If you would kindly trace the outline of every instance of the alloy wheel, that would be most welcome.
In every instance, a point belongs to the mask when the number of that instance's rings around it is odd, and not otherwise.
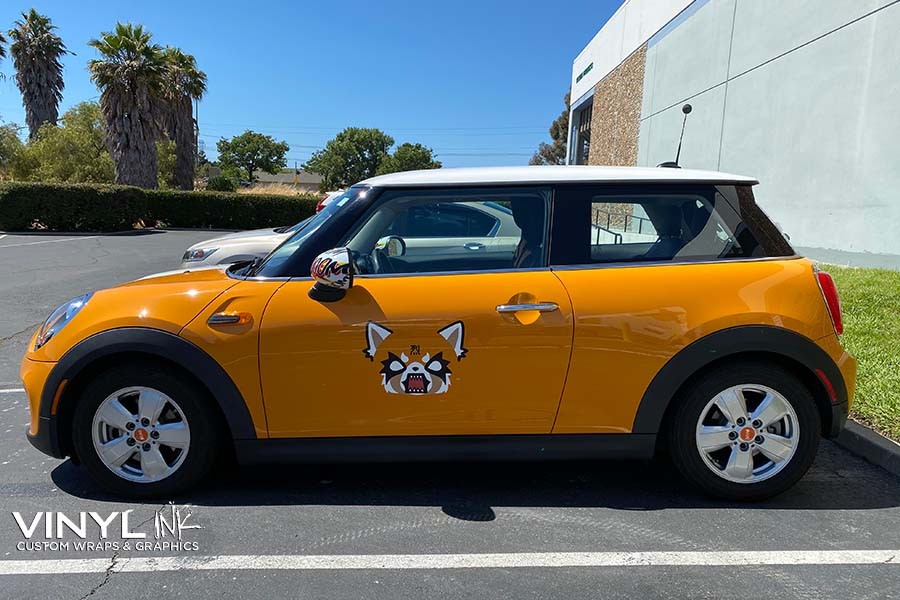
[[[189,450],[191,437],[189,425],[180,406],[166,394],[150,387],[136,386],[121,389],[109,395],[99,406],[94,415],[92,425],[92,439],[95,451],[103,464],[118,476],[130,481],[149,483],[160,481],[173,474],[183,463]]]
[[[784,469],[795,454],[799,441],[799,428],[797,415],[790,403],[782,394],[766,386],[754,384],[742,384],[724,390],[711,399],[700,413],[695,436],[697,448],[706,466],[717,475],[728,481],[739,483],[756,483],[772,477]]]

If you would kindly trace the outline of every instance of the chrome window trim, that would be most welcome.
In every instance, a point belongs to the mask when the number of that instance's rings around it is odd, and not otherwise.
[[[402,278],[422,276],[442,276],[465,275],[490,274],[495,273],[502,274],[511,273],[534,272],[551,271],[552,267],[525,268],[493,269],[477,270],[451,271],[429,272],[396,273],[374,274],[354,274],[354,281],[364,279],[398,278]]]
[[[701,258],[694,260],[687,259],[675,260],[645,261],[605,262],[587,263],[572,265],[562,265],[552,266],[551,269],[555,271],[583,270],[613,268],[624,268],[670,266],[717,264],[723,264],[788,260],[797,260],[805,257],[795,254],[790,256],[762,257],[718,258],[713,259]]]
[[[472,275],[562,271],[606,269],[611,268],[629,268],[695,265],[779,261],[784,260],[797,260],[805,257],[796,254],[790,256],[737,258],[727,259],[701,259],[695,260],[661,261],[592,263],[572,265],[557,265],[544,267],[449,271],[375,274],[354,274],[354,280],[396,278],[449,276],[458,275]],[[250,277],[246,278],[228,275],[234,279],[245,281],[313,281],[312,277],[308,276],[300,277]]]
[[[354,280],[367,279],[400,278],[423,276],[436,276],[469,275],[499,273],[503,274],[510,273],[581,270],[589,270],[613,268],[626,268],[691,265],[740,263],[803,259],[803,255],[795,255],[779,257],[760,257],[721,259],[708,259],[668,261],[620,262],[579,264],[580,265],[560,265],[545,267],[521,269],[516,268],[454,271],[404,273],[376,274],[362,274],[354,275]]]

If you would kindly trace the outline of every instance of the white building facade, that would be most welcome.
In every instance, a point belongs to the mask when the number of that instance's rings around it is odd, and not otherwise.
[[[613,164],[650,166],[674,159],[682,122],[682,104],[691,103],[680,161],[684,167],[718,170],[754,176],[762,182],[755,190],[758,201],[791,238],[793,244],[815,258],[853,264],[900,267],[900,1],[885,0],[626,0],[573,62],[568,163],[574,164]]]

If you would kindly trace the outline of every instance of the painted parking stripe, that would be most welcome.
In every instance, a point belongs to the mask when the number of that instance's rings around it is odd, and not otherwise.
[[[0,249],[5,248],[45,244],[91,239],[97,238],[101,236],[83,236],[59,239],[37,241],[12,244],[0,245]]]
[[[24,393],[26,389],[22,388],[12,388],[10,389],[0,389],[0,394],[19,393]]]
[[[254,570],[399,570],[422,569],[436,570],[494,568],[625,567],[722,567],[828,565],[885,565],[900,566],[900,550],[853,550],[799,551],[658,552],[561,552],[537,553],[396,555],[237,555],[144,557],[109,559],[20,560],[0,560],[0,575],[44,575],[115,572],[130,573],[169,571]]]

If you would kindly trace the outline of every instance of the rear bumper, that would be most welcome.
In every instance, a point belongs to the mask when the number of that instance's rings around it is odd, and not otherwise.
[[[837,437],[844,428],[854,400],[857,374],[857,361],[853,356],[845,351],[836,335],[832,335],[817,341],[819,345],[825,350],[834,362],[837,372],[830,370],[826,381],[821,372],[817,374],[831,397],[831,419],[830,426],[824,433],[825,437],[830,438]],[[839,377],[840,381],[835,380]]]

